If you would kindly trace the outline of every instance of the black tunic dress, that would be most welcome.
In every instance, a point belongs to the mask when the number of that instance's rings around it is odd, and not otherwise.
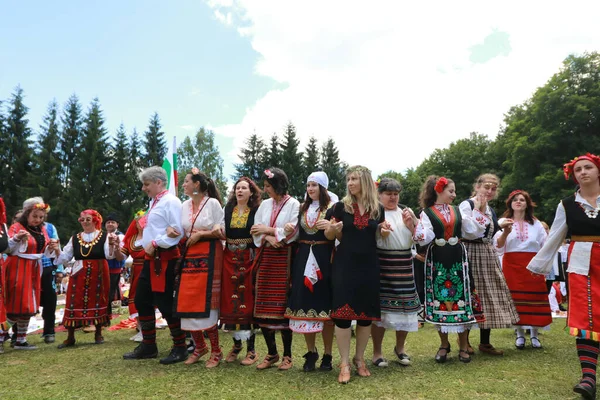
[[[306,222],[306,212],[300,213],[298,227],[299,225],[298,248],[291,270],[292,282],[292,288],[285,317],[294,320],[307,321],[311,320],[322,321],[328,320],[331,309],[331,256],[335,242],[327,239],[323,230],[312,229]],[[305,269],[311,249],[322,275],[320,279],[310,287],[310,285],[305,284]],[[320,212],[319,219],[331,219],[332,207],[324,213]]]
[[[344,211],[344,203],[338,202],[334,207],[333,216],[336,220],[343,222],[342,239],[335,254],[332,272],[333,293],[331,318],[345,320],[380,320],[380,270],[377,249],[376,236],[378,225],[386,220],[384,208],[380,205],[379,216],[378,220],[371,219],[368,215],[359,215],[358,207],[354,205],[355,211],[353,215]]]

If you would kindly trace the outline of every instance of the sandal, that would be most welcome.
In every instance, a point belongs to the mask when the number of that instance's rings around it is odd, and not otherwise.
[[[373,365],[377,366],[378,367],[388,367],[389,363],[388,362],[385,358],[379,358],[373,361],[372,360]]]
[[[524,349],[526,340],[525,337],[517,337],[516,341],[515,342],[515,347],[520,350],[522,350]]]
[[[469,355],[467,350],[464,350],[460,349],[459,351],[459,355],[458,357],[460,362],[467,363],[471,362],[471,358]],[[467,355],[466,356],[466,357],[462,355],[463,354]]]
[[[351,376],[351,368],[349,364],[345,363],[341,363],[339,367],[340,367],[340,372],[338,378],[338,382],[341,384],[345,384],[349,383]]]
[[[468,341],[467,344],[467,348],[466,350],[469,355],[473,355],[475,354],[475,350],[474,349]],[[459,347],[460,349],[460,340],[461,339],[457,338],[457,344]]]
[[[72,340],[67,339],[62,343],[57,346],[58,349],[61,349],[75,346],[75,342],[76,342],[74,339]]]
[[[190,355],[188,357],[184,362],[185,365],[191,365],[196,363],[199,362],[200,358],[204,356],[204,355],[208,353],[208,349],[206,346],[203,348],[198,352],[195,351]]]
[[[447,354],[451,352],[451,348],[449,343],[448,347],[444,347],[440,346],[435,356],[435,361],[438,363],[445,363],[447,360]],[[441,356],[440,351],[444,350],[445,352],[446,353],[442,355]]]
[[[357,369],[357,374],[362,377],[368,377],[371,375],[369,370],[367,368],[365,362],[361,359],[353,358],[352,362]]]
[[[276,363],[279,361],[279,354],[274,354],[276,355],[267,355],[263,361],[259,364],[255,367],[259,370],[263,370],[271,367]]]
[[[212,352],[210,357],[205,364],[206,368],[213,368],[218,366],[220,362],[223,357],[223,355],[222,351],[220,351],[217,353]]]
[[[225,360],[226,363],[230,363],[235,362],[238,358],[240,351],[241,353],[242,347],[237,347],[234,345],[230,351],[225,359]]]
[[[284,356],[278,368],[280,370],[288,370],[292,368],[293,366],[292,358],[288,356]]]
[[[398,363],[404,366],[409,366],[411,363],[410,357],[407,354],[403,353],[398,353],[396,349],[396,347],[394,347],[394,352],[395,354],[398,358]]]
[[[504,354],[502,350],[499,350],[495,348],[492,344],[480,344],[479,347],[479,351],[485,353],[496,356],[500,356]]]
[[[257,362],[258,358],[258,353],[257,355],[256,351],[248,351],[245,358],[240,362],[241,365],[248,366],[253,364]]]

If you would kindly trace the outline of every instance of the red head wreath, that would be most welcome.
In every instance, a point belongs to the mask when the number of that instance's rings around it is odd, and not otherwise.
[[[96,229],[96,230],[100,230],[102,227],[102,222],[103,220],[101,214],[95,210],[91,209],[87,209],[87,210],[82,211],[79,219],[80,223],[83,217],[83,214],[90,215],[92,218],[92,222],[93,222]]]
[[[586,160],[590,161],[596,165],[600,171],[600,157],[597,156],[588,152],[584,155],[576,157],[568,163],[564,164],[563,168],[564,176],[567,181],[572,174],[575,182],[578,183],[573,173],[574,167],[577,162],[582,160]]]
[[[442,193],[445,187],[447,186],[448,182],[447,178],[443,177],[440,177],[437,181],[434,187],[435,192],[440,193]]]

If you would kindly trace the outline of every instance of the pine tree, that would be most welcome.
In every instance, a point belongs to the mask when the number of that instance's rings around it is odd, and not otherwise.
[[[314,136],[311,136],[305,148],[303,160],[303,174],[305,179],[313,172],[321,169],[320,162],[320,153],[317,140]]]
[[[337,148],[333,139],[329,138],[323,145],[321,153],[321,162],[322,170],[328,175],[329,181],[329,190],[338,195],[341,199],[345,194],[345,171],[347,167],[347,164],[342,162],[339,157],[339,151]]]
[[[284,135],[283,141],[281,144],[282,155],[281,156],[281,167],[287,175],[289,180],[289,194],[300,199],[305,191],[305,185],[304,183],[306,178],[303,174],[302,157],[302,152],[298,152],[300,142],[296,134],[296,127],[290,122],[287,126]]]
[[[48,106],[46,114],[43,119],[43,123],[40,127],[40,131],[37,144],[36,165],[36,176],[42,179],[37,179],[36,192],[42,196],[47,203],[53,203],[62,197],[63,193],[63,186],[60,180],[60,176],[62,171],[62,164],[60,158],[60,149],[59,147],[60,135],[58,115],[58,104],[54,99]],[[60,221],[61,207],[54,207],[55,212],[51,214],[52,222]]]
[[[145,140],[144,144],[145,150],[145,157],[144,159],[146,167],[158,165],[161,166],[164,160],[167,151],[166,147],[165,134],[161,130],[162,126],[158,114],[156,112],[150,117],[148,129],[145,133]]]
[[[129,182],[128,182],[132,163],[126,130],[122,122],[117,130],[114,140],[113,150],[109,161],[110,193],[108,200],[108,212],[119,212],[121,218],[129,218],[132,213],[130,209],[130,200],[128,196]],[[124,219],[121,223],[125,223]]]
[[[146,207],[148,203],[147,195],[140,190],[141,186],[138,175],[141,171],[143,167],[143,156],[140,151],[141,145],[139,135],[136,129],[134,128],[130,138],[129,151],[129,159],[127,180],[127,191],[126,198],[129,202],[130,208],[124,212],[127,214],[121,217],[127,221],[131,221],[135,212]]]
[[[2,101],[0,101],[0,164],[3,170],[8,166],[9,161],[8,156],[10,144],[8,133],[6,126],[5,119],[6,119],[2,105]],[[11,179],[9,174],[5,173],[0,173],[0,196],[3,196],[6,190]]]
[[[91,103],[85,116],[80,149],[77,151],[72,170],[72,181],[70,194],[75,200],[75,208],[70,210],[74,224],[68,225],[74,232],[77,228],[77,215],[81,210],[91,208],[105,214],[109,207],[108,198],[113,189],[110,183],[109,156],[113,150],[108,142],[107,133],[99,102],[96,97]]]
[[[266,168],[273,167],[280,167],[282,159],[281,158],[281,151],[279,139],[276,133],[273,133],[270,139],[268,149],[266,150],[265,163]],[[262,176],[262,170],[261,172],[261,178]]]
[[[196,134],[193,140],[187,136],[177,150],[178,156],[179,186],[178,192],[183,197],[183,190],[181,186],[185,175],[190,172],[191,168],[196,167],[214,181],[223,199],[228,195],[227,190],[227,185],[223,173],[223,160],[220,155],[218,147],[214,142],[214,132],[201,127]]]
[[[254,132],[245,142],[246,147],[241,149],[241,154],[238,155],[242,163],[235,165],[236,173],[231,177],[236,180],[241,177],[244,176],[248,177],[256,182],[260,181],[263,172],[266,167],[265,162],[265,145],[263,140]]]
[[[28,120],[26,117],[28,109],[23,102],[24,95],[21,87],[17,85],[8,104],[8,113],[6,117],[6,131],[8,142],[6,157],[9,162],[3,166],[2,174],[8,177],[9,180],[3,190],[4,200],[6,204],[8,216],[18,209],[19,209],[23,201],[32,194],[38,195],[38,193],[32,193],[31,189],[33,185],[32,179],[33,161],[34,155],[32,149],[31,130],[28,126]]]
[[[68,189],[71,183],[71,169],[81,142],[82,118],[82,107],[77,96],[73,93],[65,104],[63,114],[61,118],[62,128],[59,141],[60,149],[60,158],[63,168],[62,167],[61,179],[64,187]]]

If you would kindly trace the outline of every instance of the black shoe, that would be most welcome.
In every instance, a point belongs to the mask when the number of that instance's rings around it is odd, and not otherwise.
[[[581,395],[583,399],[596,399],[596,387],[591,385],[587,382],[585,382],[581,381],[581,382],[574,386],[573,391]]]
[[[17,350],[34,350],[38,349],[38,347],[27,342],[20,342],[22,343],[17,342],[16,344],[15,342],[14,349]]]
[[[471,362],[471,358],[468,353],[467,350],[462,350],[462,348],[459,352],[459,361],[465,363],[467,363]],[[462,355],[464,354],[465,356]]]
[[[319,368],[320,371],[331,371],[333,367],[332,366],[332,355],[328,354],[324,354],[322,360],[321,359],[321,364]]]
[[[302,357],[305,358],[305,362],[303,368],[303,372],[308,372],[315,371],[316,367],[316,363],[319,358],[319,356],[317,352],[313,352],[309,351]]]
[[[192,354],[195,350],[195,345],[192,341],[188,342],[187,347],[188,354]]]
[[[447,360],[447,356],[449,352],[450,354],[451,348],[449,344],[448,347],[439,347],[437,354],[436,352],[435,361],[438,363],[445,363]],[[440,350],[444,350],[447,352],[443,355],[441,355],[439,354]]]
[[[44,341],[46,344],[50,344],[55,342],[55,335],[53,334],[48,334],[44,335]]]
[[[127,353],[123,355],[123,359],[127,360],[140,359],[144,359],[157,358],[158,352],[156,344],[147,344],[141,343],[131,352]]]
[[[160,364],[167,365],[185,361],[188,356],[187,347],[177,347],[173,346],[168,356],[159,360]]]

